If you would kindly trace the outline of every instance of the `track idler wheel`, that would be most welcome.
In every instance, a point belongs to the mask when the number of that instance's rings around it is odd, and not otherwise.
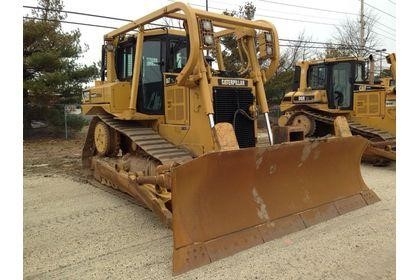
[[[119,133],[107,126],[104,122],[100,121],[96,123],[94,131],[94,141],[95,149],[98,155],[103,156],[113,156],[117,155],[119,151],[120,137]]]
[[[313,135],[315,131],[316,127],[315,121],[312,117],[308,116],[303,113],[296,113],[291,116],[287,124],[287,125],[296,126],[302,127],[304,129],[304,133],[305,137]]]

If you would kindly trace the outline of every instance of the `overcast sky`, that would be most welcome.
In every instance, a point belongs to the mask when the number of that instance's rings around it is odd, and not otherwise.
[[[255,19],[265,19],[274,23],[280,38],[287,39],[297,39],[298,35],[304,31],[306,37],[310,37],[314,41],[325,42],[331,40],[336,30],[336,26],[342,24],[347,19],[358,20],[360,11],[360,0],[322,0],[316,1],[294,0],[258,0],[253,2],[257,9]],[[64,10],[135,20],[150,12],[173,2],[169,0],[151,0],[147,1],[141,0],[119,0],[112,5],[108,5],[106,1],[92,0],[85,1],[77,0],[64,0]],[[378,49],[387,49],[387,52],[395,52],[396,46],[396,39],[395,0],[365,0],[365,14],[370,12],[377,16],[378,22],[374,30],[379,41]],[[89,49],[84,55],[83,63],[95,62],[100,60],[100,48],[103,42],[103,35],[113,29],[84,26],[63,23],[63,27],[66,31],[79,28],[81,32],[81,42],[88,45]],[[99,18],[68,14],[67,21],[78,22],[115,27],[125,24],[125,22]],[[239,6],[245,4],[244,0],[208,0],[209,11],[220,13],[224,10],[238,10]],[[195,8],[205,9],[206,0],[182,0],[190,4]],[[32,6],[37,6],[37,0],[23,0],[23,5]],[[30,14],[30,9],[23,9],[24,14]],[[280,44],[288,44],[283,40]],[[328,10],[337,12],[321,11]]]

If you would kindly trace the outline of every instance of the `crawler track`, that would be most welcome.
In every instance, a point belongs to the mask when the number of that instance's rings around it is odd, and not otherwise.
[[[369,140],[371,144],[364,154],[364,160],[373,163],[377,165],[387,165],[390,160],[396,160],[396,137],[385,131],[378,129],[366,126],[355,122],[349,121],[348,123],[351,131],[353,135],[359,135]],[[328,126],[333,127],[336,115],[331,115],[321,114],[314,111],[306,110],[299,110],[295,112],[300,112],[306,115],[314,120],[319,123],[322,123]]]
[[[174,162],[181,163],[192,159],[191,154],[187,151],[174,145],[163,138],[151,128],[145,127],[141,127],[135,122],[130,122],[114,119],[112,116],[103,114],[98,116],[101,120],[111,127],[130,138],[138,146],[149,155],[163,164]]]
[[[355,122],[348,122],[352,133],[356,135],[360,135],[372,141],[386,141],[388,142],[393,141],[395,142],[396,140],[395,136],[391,135],[391,134],[381,130],[366,126],[359,124]],[[333,116],[322,115],[312,111],[303,110],[302,112],[310,116],[319,122],[325,123],[331,125],[333,125],[334,120]]]
[[[172,225],[170,181],[165,173],[167,169],[160,171],[156,169],[160,167],[168,167],[185,163],[193,158],[189,152],[169,142],[163,138],[155,131],[150,127],[145,126],[138,122],[117,120],[112,116],[105,114],[101,114],[94,117],[91,121],[83,150],[82,159],[84,168],[89,172],[93,171],[93,177],[102,184],[124,192],[130,195],[141,205],[148,208],[157,214],[165,225],[169,227]],[[95,151],[94,136],[95,126],[100,121],[104,122],[109,128],[118,132],[120,136],[124,135],[132,141],[130,143],[132,151],[125,146],[122,155],[115,155],[118,153],[113,153],[109,156],[99,156]],[[134,150],[133,143],[137,146]],[[114,147],[119,151],[119,146]],[[164,181],[158,181],[164,177]]]
[[[103,114],[98,115],[92,120],[92,124],[89,129],[83,153],[83,162],[85,163],[88,158],[94,156],[93,133],[94,125],[97,121],[101,120],[120,133],[128,137],[150,157],[162,164],[175,163],[181,164],[192,159],[192,155],[187,151],[167,141],[151,128],[147,127],[141,127],[138,122],[130,121],[123,121],[115,119],[111,115]]]

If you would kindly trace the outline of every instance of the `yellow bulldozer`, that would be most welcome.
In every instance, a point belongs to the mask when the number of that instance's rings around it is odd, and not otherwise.
[[[382,78],[380,83],[375,83],[373,75],[374,71],[374,62],[372,56],[367,59],[356,57],[328,58],[320,60],[304,61],[297,62],[293,84],[293,91],[285,94],[280,105],[281,116],[278,121],[279,126],[297,126],[302,128],[306,137],[321,137],[334,133],[334,119],[338,116],[345,116],[350,126],[351,133],[365,137],[370,143],[364,154],[365,159],[379,165],[388,163],[396,160],[396,101],[395,74],[396,60],[395,53],[386,56],[393,78]]]
[[[94,86],[83,93],[82,113],[92,116],[82,155],[83,165],[102,184],[118,189],[132,196],[142,205],[150,209],[173,230],[173,273],[178,274],[219,259],[256,245],[326,220],[380,200],[365,184],[360,173],[360,158],[368,142],[363,137],[354,136],[276,144],[270,126],[264,84],[277,70],[279,58],[278,36],[274,25],[264,20],[251,21],[194,9],[185,3],[175,2],[104,35],[101,78]],[[257,114],[263,114],[266,121],[264,131],[270,143],[261,148],[258,144]],[[237,42],[234,50],[224,48],[221,43],[224,37]],[[236,50],[239,58],[233,65],[225,63],[226,56]],[[162,20],[180,22],[178,26],[161,26]]]

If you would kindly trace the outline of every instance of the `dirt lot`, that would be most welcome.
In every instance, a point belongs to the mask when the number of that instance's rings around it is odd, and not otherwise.
[[[172,232],[165,228],[151,212],[138,206],[127,196],[111,189],[87,184],[80,169],[81,148],[83,144],[83,134],[72,140],[46,140],[24,141],[24,279],[167,279],[171,277]],[[362,172],[365,182],[383,199],[378,203],[352,212],[304,230],[250,249],[179,276],[175,279],[395,279],[395,165],[380,167],[362,165]]]

